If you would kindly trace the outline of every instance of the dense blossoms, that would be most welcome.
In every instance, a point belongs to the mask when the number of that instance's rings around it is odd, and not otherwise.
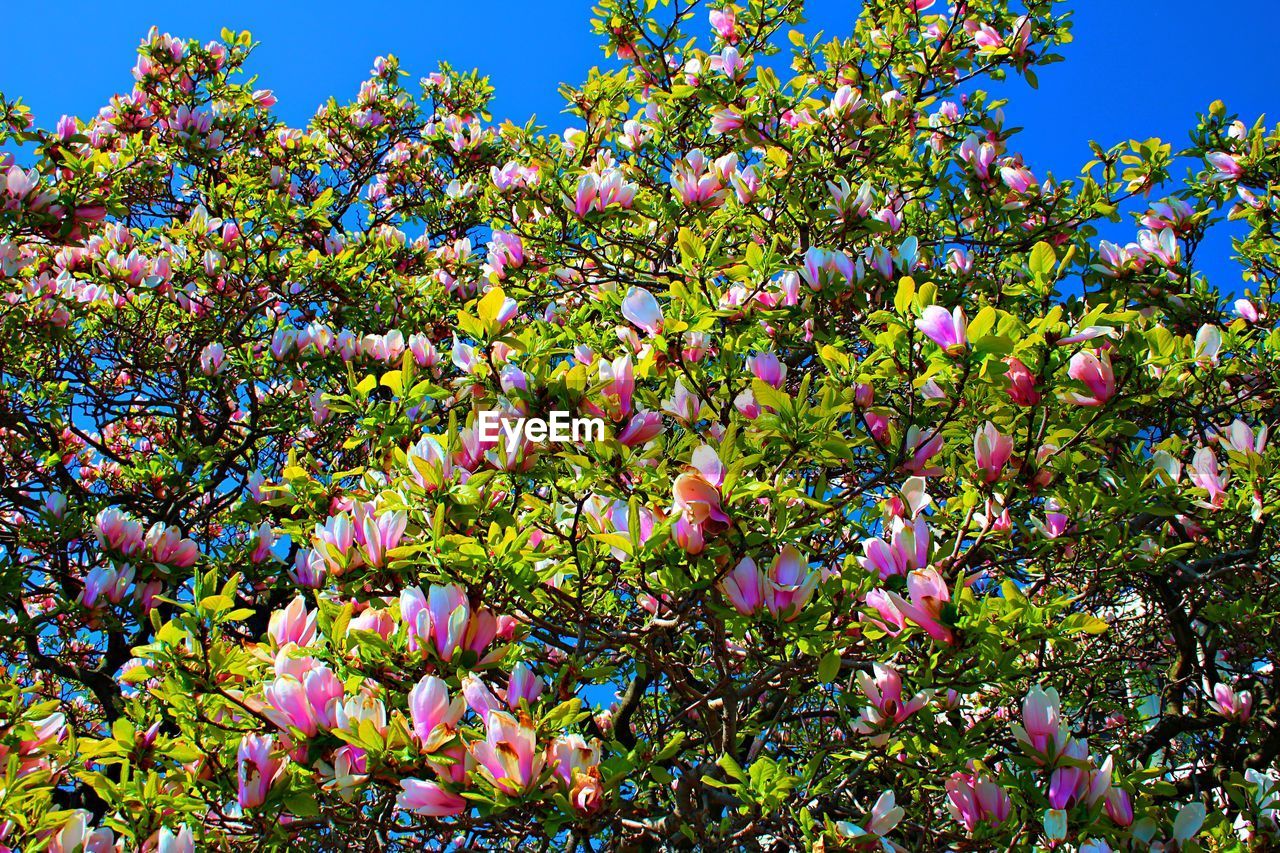
[[[1280,454],[1273,439],[1279,371],[1276,226],[1280,133],[1211,105],[1180,152],[1157,139],[1099,148],[1081,176],[1054,175],[1026,155],[983,81],[1033,79],[1069,35],[1055,4],[866,0],[854,30],[814,41],[794,3],[665,6],[603,0],[595,11],[606,67],[569,86],[562,128],[495,115],[487,78],[444,65],[412,78],[393,56],[377,57],[367,79],[293,128],[256,82],[247,32],[203,44],[152,31],[141,44],[131,86],[94,113],[40,128],[12,91],[0,97],[0,829],[3,850],[405,849],[1222,850],[1280,845],[1280,690],[1277,686]],[[1243,278],[1228,289],[1198,266],[1229,218]],[[600,426],[565,438],[534,425],[562,417]],[[999,97],[1036,97],[1015,81]]]

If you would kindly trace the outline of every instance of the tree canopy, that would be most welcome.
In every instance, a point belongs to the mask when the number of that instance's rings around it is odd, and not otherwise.
[[[853,33],[810,33],[795,0],[749,0],[711,7],[682,0],[601,0],[593,21],[606,61],[564,92],[567,129],[493,118],[487,77],[442,65],[415,84],[393,56],[379,58],[353,101],[329,100],[302,129],[285,125],[254,78],[249,32],[202,44],[153,31],[140,45],[133,87],[90,116],[39,129],[13,91],[0,102],[0,845],[12,850],[886,850],[1260,850],[1276,840],[1279,457],[1266,432],[1278,420],[1280,131],[1209,104],[1183,140],[1097,145],[1077,175],[1054,176],[1019,155],[1001,97],[1035,98],[1036,74],[1070,38],[1070,13],[1051,0],[865,0]],[[480,430],[487,412],[509,422],[563,413],[602,420],[605,435],[541,441]],[[1206,232],[1230,227],[1240,280],[1212,281],[1195,264]]]

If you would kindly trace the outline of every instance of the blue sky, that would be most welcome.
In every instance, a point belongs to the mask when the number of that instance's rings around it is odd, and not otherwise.
[[[250,30],[260,44],[252,63],[261,87],[273,89],[281,101],[277,109],[286,120],[300,125],[328,96],[351,99],[378,54],[395,53],[415,79],[443,60],[489,74],[496,89],[495,117],[522,121],[532,113],[554,130],[566,126],[556,85],[583,80],[587,69],[603,59],[589,26],[590,0],[491,0],[473,3],[432,0],[375,0],[365,3],[328,0],[222,0],[216,3],[65,0],[59,3],[14,2],[5,14],[9,37],[0,55],[0,92],[24,98],[42,126],[50,126],[64,113],[91,116],[112,94],[130,89],[135,47],[152,23],[177,36],[211,39],[224,27]],[[1066,61],[1042,70],[1038,92],[1020,84],[1006,87],[1008,124],[1026,128],[1013,146],[1022,151],[1035,172],[1070,177],[1090,158],[1087,142],[1092,136],[1104,144],[1157,136],[1180,146],[1197,113],[1218,97],[1249,124],[1263,112],[1279,113],[1280,62],[1266,43],[1280,24],[1280,4],[1272,0],[1164,0],[1074,0],[1076,41],[1065,49]],[[807,29],[848,35],[859,4],[850,0],[809,0]],[[1215,284],[1230,291],[1239,288],[1239,274],[1224,260],[1230,245],[1222,233],[1200,255]],[[1127,226],[1112,239],[1133,237]]]

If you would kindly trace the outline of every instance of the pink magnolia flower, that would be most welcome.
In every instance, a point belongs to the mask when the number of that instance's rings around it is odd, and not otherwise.
[[[46,511],[53,517],[57,519],[63,518],[67,502],[66,496],[60,492],[52,492],[45,496],[43,504]],[[1265,444],[1265,437],[1266,433],[1264,427],[1262,433],[1262,443]],[[1252,435],[1250,432],[1250,440],[1252,443]]]
[[[601,755],[600,742],[593,740],[589,745],[581,735],[571,734],[556,739],[549,747],[548,751],[553,771],[566,786],[571,785],[575,772],[585,772],[598,765]]]
[[[1107,814],[1118,826],[1126,827],[1132,824],[1134,820],[1134,814],[1132,798],[1128,792],[1120,788],[1112,787],[1107,793],[1104,807]]]
[[[723,204],[728,191],[725,185],[729,175],[737,171],[737,154],[728,154],[715,161],[710,161],[699,149],[691,151],[673,165],[669,182],[684,206],[718,207]]]
[[[781,362],[775,353],[771,352],[756,353],[747,358],[748,367],[756,378],[775,388],[781,388],[787,372],[786,365]]]
[[[413,778],[401,779],[402,792],[397,795],[396,804],[398,808],[431,817],[446,817],[460,814],[467,810],[467,801],[459,795],[449,790],[437,782]]]
[[[1114,762],[1112,755],[1108,755],[1101,764],[1088,770],[1087,777],[1084,782],[1083,801],[1091,808],[1108,795],[1112,785]]]
[[[385,640],[395,631],[395,621],[390,611],[385,609],[369,607],[351,619],[348,625],[348,635],[352,631],[367,631],[378,635]]]
[[[711,119],[710,132],[714,134],[724,134],[731,133],[741,128],[744,123],[744,118],[740,112],[731,106],[727,106],[713,113]]]
[[[575,191],[574,206],[575,214],[582,219],[589,212],[597,207],[599,192],[599,184],[597,176],[591,173],[586,173],[580,177]]]
[[[241,739],[237,753],[238,795],[236,800],[243,809],[255,808],[265,802],[268,793],[275,781],[279,778],[284,767],[284,760],[278,757],[274,759],[271,754],[275,745],[274,738],[269,735],[246,734]]]
[[[883,443],[890,427],[890,420],[880,412],[867,410],[863,412],[863,418],[867,423],[867,430],[877,442]]]
[[[602,174],[587,173],[580,178],[575,192],[574,209],[578,217],[582,218],[592,211],[602,212],[614,205],[622,209],[631,209],[638,186],[625,181],[621,172],[615,168],[606,171]]]
[[[266,715],[284,731],[292,727],[299,729],[308,738],[323,730],[330,730],[336,726],[344,692],[343,685],[329,668],[311,658],[289,658],[289,649],[283,649],[277,654],[276,665],[277,678],[264,687],[264,698],[267,704]]]
[[[611,525],[613,531],[629,539],[633,538],[641,543],[647,542],[652,535],[658,519],[656,513],[647,507],[639,507],[636,520],[638,529],[634,532],[630,529],[631,515],[629,503],[618,500],[612,503],[606,515],[600,515],[599,522],[602,530],[607,531]],[[629,557],[622,548],[611,547],[611,553],[619,562],[623,562]]]
[[[751,615],[758,611],[764,603],[764,590],[766,582],[764,573],[750,556],[743,558],[720,583],[720,588],[732,605],[740,614]]]
[[[876,612],[875,617],[865,613],[861,618],[878,626],[893,636],[897,636],[905,626],[904,616],[897,608],[890,597],[887,591],[880,589],[872,589],[865,596],[865,604],[873,608]]]
[[[1194,209],[1185,201],[1175,198],[1169,198],[1152,204],[1151,208],[1142,218],[1142,223],[1153,230],[1159,230],[1165,228],[1172,228],[1177,229],[1185,227],[1195,213]]]
[[[452,738],[457,725],[464,711],[464,703],[461,697],[450,698],[447,685],[443,680],[435,676],[428,675],[423,677],[410,692],[408,699],[409,709],[413,730],[423,751],[429,753],[434,752]]]
[[[296,332],[293,328],[281,326],[274,333],[269,349],[273,357],[278,361],[283,361],[296,346]]]
[[[1205,155],[1205,159],[1214,170],[1212,179],[1216,181],[1230,181],[1239,179],[1243,174],[1243,170],[1236,157],[1225,152],[1215,151]]]
[[[1071,335],[1057,340],[1057,346],[1066,346],[1105,337],[1114,339],[1120,337],[1120,332],[1115,327],[1099,325],[1091,325],[1079,328]]]
[[[374,568],[380,568],[386,565],[388,552],[399,546],[407,524],[407,514],[402,510],[382,513],[375,518],[373,512],[364,510],[362,505],[357,505],[357,518],[360,524],[354,530],[356,538],[364,548],[364,558],[367,564]]]
[[[980,52],[988,52],[996,50],[1004,46],[1004,40],[998,31],[986,24],[979,24],[972,33],[974,41]]]
[[[689,426],[700,419],[703,403],[697,396],[686,388],[681,380],[677,379],[671,397],[663,401],[663,411]]]
[[[1022,725],[1014,724],[1011,728],[1016,739],[1032,752],[1042,756],[1052,756],[1056,751],[1056,744],[1067,737],[1065,727],[1061,724],[1060,701],[1057,691],[1051,687],[1046,689],[1035,684],[1029,691],[1022,704]]]
[[[468,375],[474,373],[482,362],[481,358],[477,355],[475,347],[460,340],[454,336],[450,352],[450,362],[463,373]]]
[[[526,793],[537,783],[545,762],[543,751],[538,749],[536,728],[528,715],[521,713],[519,718],[503,711],[493,711],[485,717],[485,739],[470,745],[471,756],[477,762],[479,773],[501,792],[511,796],[520,796]]]
[[[464,699],[473,712],[483,720],[492,712],[502,709],[503,704],[480,678],[473,673],[468,673],[462,677],[461,684]]]
[[[738,40],[736,29],[736,14],[732,6],[720,9],[714,9],[709,11],[710,24],[718,37],[731,44],[735,44]]]
[[[381,735],[386,733],[388,720],[385,703],[366,687],[355,694],[335,704],[333,729],[355,735],[365,724],[371,725],[374,731]]]
[[[858,560],[864,569],[877,572],[882,580],[894,575],[906,575],[913,570],[925,568],[929,563],[931,540],[929,528],[924,517],[917,517],[911,525],[900,518],[895,518],[892,523],[892,532],[889,543],[879,537],[862,542],[863,556]]]
[[[726,46],[719,55],[710,57],[709,65],[712,70],[722,73],[731,80],[739,80],[745,68],[745,62],[736,48],[731,46]]]
[[[317,762],[316,769],[324,780],[321,785],[323,791],[338,793],[346,802],[353,802],[355,789],[368,779],[368,764],[366,750],[349,744],[340,747],[334,752],[331,765],[325,761]]]
[[[22,198],[39,185],[39,172],[33,168],[29,173],[15,165],[9,168],[6,174],[6,185],[9,195],[14,198]]]
[[[1046,514],[1043,522],[1035,518],[1031,520],[1033,526],[1046,538],[1052,540],[1062,537],[1069,530],[1071,522],[1069,516],[1062,512],[1055,501],[1051,500],[1046,503]]]
[[[810,289],[816,292],[828,286],[844,287],[853,282],[856,276],[854,261],[843,251],[811,247],[805,253],[799,274]]]
[[[1043,812],[1042,821],[1045,838],[1051,848],[1055,847],[1066,838],[1067,830],[1067,812],[1062,809],[1049,808]]]
[[[1213,689],[1213,698],[1209,703],[1219,714],[1228,719],[1244,722],[1250,718],[1252,709],[1253,701],[1252,693],[1247,690],[1238,691],[1224,682],[1218,682]]]
[[[1207,506],[1212,509],[1216,509],[1222,506],[1226,496],[1225,481],[1220,472],[1216,456],[1212,449],[1208,447],[1202,447],[1194,454],[1192,465],[1187,469],[1188,477],[1196,487],[1203,489],[1208,493],[1208,501]]]
[[[932,503],[932,499],[927,492],[927,481],[922,477],[914,476],[906,479],[896,494],[889,495],[885,503],[885,511],[891,519],[914,520]],[[923,563],[910,568],[922,568]]]
[[[150,552],[151,559],[157,564],[174,568],[190,568],[196,561],[199,554],[195,541],[183,538],[178,528],[167,526],[157,521],[148,531],[146,538],[146,544]]]
[[[275,536],[269,521],[263,521],[255,532],[253,539],[253,548],[250,554],[250,560],[256,564],[264,562],[272,556],[271,550],[275,543]]]
[[[603,358],[597,361],[598,376],[602,386],[599,393],[603,399],[599,404],[593,399],[587,398],[583,403],[584,407],[594,415],[617,421],[631,414],[635,384],[633,363],[630,355],[623,355],[611,361]]]
[[[440,354],[430,339],[421,333],[414,333],[407,339],[407,346],[418,367],[429,368],[439,365],[441,358]]]
[[[662,418],[658,412],[639,412],[632,416],[626,427],[618,435],[618,441],[625,446],[632,447],[646,443],[662,433],[663,429]]]
[[[536,701],[544,690],[545,684],[525,662],[518,662],[512,670],[504,696],[504,702],[513,711],[519,710],[521,702],[531,705]]]
[[[593,739],[589,745],[581,735],[571,734],[556,739],[548,749],[548,757],[555,774],[567,789],[571,803],[577,811],[587,814],[597,811],[603,804],[603,788],[598,766],[601,756],[601,747],[599,741]]]
[[[865,827],[850,821],[839,821],[835,823],[835,831],[841,838],[850,840],[855,850],[873,850],[896,851],[902,848],[884,839],[895,829],[905,815],[905,811],[897,805],[894,791],[884,790],[873,805],[865,821]],[[929,4],[933,0],[923,0]]]
[[[32,736],[18,742],[16,752],[19,757],[18,776],[21,777],[38,770],[46,770],[50,769],[44,754],[49,748],[63,740],[67,733],[67,727],[65,715],[61,713],[55,713],[30,723],[33,730]],[[11,753],[10,747],[0,743],[0,761],[8,761]]]
[[[652,336],[661,333],[664,319],[662,310],[653,294],[646,290],[636,287],[630,287],[622,303],[622,313],[625,319]]]
[[[990,168],[996,158],[996,148],[989,142],[980,142],[976,135],[970,135],[960,145],[957,150],[958,157],[973,169],[976,175],[985,182],[990,178]]]
[[[1033,173],[1023,165],[1015,164],[1001,167],[1000,172],[1002,182],[1015,193],[1024,194],[1038,186],[1038,182]]]
[[[324,585],[327,574],[327,567],[324,555],[315,549],[304,551],[299,551],[288,573],[291,580],[302,588],[317,589]]]
[[[754,393],[751,388],[746,388],[737,395],[734,400],[734,406],[737,411],[749,420],[755,420],[760,416],[761,410],[755,398]]]
[[[269,620],[268,633],[278,648],[288,643],[293,643],[300,647],[305,647],[311,644],[316,635],[316,626],[319,610],[308,611],[305,600],[299,594],[286,608],[273,612]]]
[[[1219,362],[1219,358],[1222,347],[1222,332],[1215,324],[1205,324],[1200,327],[1195,338],[1195,357],[1202,366],[1216,366]]]
[[[406,590],[400,596],[401,618],[407,626],[409,650],[416,651],[424,644],[430,642],[442,660],[452,661],[455,655],[464,650],[481,656],[498,634],[498,619],[488,608],[473,608],[463,588],[456,584],[444,585],[432,585],[425,596],[419,587]]]
[[[802,555],[793,547],[788,545],[783,548],[775,558],[766,576],[763,591],[765,605],[771,614],[786,621],[795,619],[810,599],[819,579],[819,573],[811,570]]]
[[[75,117],[63,114],[60,118],[55,127],[56,132],[60,140],[64,141],[68,140],[77,133],[77,127]]]
[[[427,491],[434,491],[453,478],[455,472],[453,459],[445,451],[440,441],[436,436],[425,434],[416,442],[407,449],[406,456],[414,480]]]
[[[941,469],[929,465],[930,460],[942,449],[944,438],[940,432],[925,432],[919,427],[913,424],[908,428],[904,443],[911,456],[902,467],[908,473],[918,476],[935,476],[941,473]]]
[[[211,343],[202,350],[199,359],[201,371],[205,376],[213,376],[221,373],[224,367],[225,349],[221,344]]]
[[[916,320],[916,327],[940,347],[948,355],[954,357],[963,354],[967,349],[967,319],[962,308],[958,306],[950,312],[938,305],[930,305],[924,309],[920,318]]]
[[[678,544],[689,554],[698,554],[704,549],[707,537],[717,534],[729,526],[730,520],[721,507],[721,496],[719,488],[724,476],[723,466],[712,448],[704,444],[694,452],[689,469],[677,477],[673,484],[673,512],[677,515],[674,536]]]
[[[162,827],[157,834],[156,853],[195,853],[194,839],[190,828],[184,823],[176,833],[167,826]]]
[[[902,678],[895,669],[875,663],[872,675],[860,670],[855,676],[860,689],[871,705],[862,709],[855,730],[864,735],[880,734],[907,719],[925,706],[931,695],[927,692],[922,692],[903,702]]]
[[[1088,396],[1072,391],[1066,394],[1067,401],[1076,405],[1094,407],[1104,405],[1115,394],[1115,379],[1108,351],[1103,350],[1100,358],[1088,349],[1075,354],[1070,361],[1068,373],[1071,378],[1083,383],[1089,390]]]
[[[84,586],[78,600],[84,607],[92,609],[100,605],[99,599],[104,598],[111,603],[118,604],[122,602],[129,587],[135,579],[136,570],[132,566],[122,569],[106,566],[98,566],[89,572],[84,579]]]
[[[1007,819],[1012,809],[1012,802],[1007,792],[997,784],[993,778],[985,772],[969,773],[956,772],[951,775],[945,785],[947,793],[947,807],[953,818],[962,824],[971,834],[980,823],[997,826]]]
[[[114,833],[109,827],[93,829],[91,825],[92,814],[84,809],[76,809],[57,833],[48,839],[47,853],[113,853],[116,849]],[[12,821],[6,821],[0,825],[0,838],[7,836],[13,825]]]
[[[1245,298],[1240,298],[1235,301],[1234,306],[1237,313],[1249,323],[1258,323],[1261,317],[1260,312],[1253,302]]]
[[[1035,377],[1024,363],[1015,357],[1010,356],[1004,360],[1008,367],[1006,375],[1010,383],[1008,393],[1012,402],[1020,406],[1034,406],[1041,400],[1041,394],[1035,389],[1036,381]]]
[[[524,371],[512,364],[506,364],[499,370],[499,380],[503,393],[514,408],[521,414],[528,414],[528,405],[521,395],[528,393],[529,377]]]
[[[974,435],[974,452],[980,480],[987,485],[998,481],[1013,451],[1013,439],[999,432],[993,422],[987,421]]]
[[[908,574],[907,587],[909,601],[893,591],[886,592],[893,604],[902,615],[924,630],[936,641],[953,644],[954,636],[952,629],[941,622],[942,612],[950,601],[950,593],[944,580],[934,568],[914,570]]]
[[[101,510],[96,517],[95,525],[97,538],[102,546],[127,557],[135,554],[143,547],[145,540],[142,524],[113,508]]]
[[[1269,430],[1266,424],[1260,425],[1256,433],[1241,418],[1236,418],[1224,433],[1220,434],[1220,440],[1226,444],[1231,450],[1249,457],[1259,457],[1265,450],[1267,443]]]
[[[1088,758],[1087,746],[1079,738],[1068,737],[1064,746],[1058,754],[1074,762],[1056,767],[1051,775],[1048,796],[1050,807],[1056,809],[1065,809],[1079,801],[1088,782],[1088,773],[1076,762],[1082,762]]]

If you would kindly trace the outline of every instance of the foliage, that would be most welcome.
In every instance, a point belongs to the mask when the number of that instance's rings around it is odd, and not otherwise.
[[[441,65],[414,94],[394,57],[380,58],[353,103],[328,102],[304,129],[286,127],[248,75],[249,33],[203,45],[152,32],[140,47],[134,86],[92,118],[38,131],[20,101],[1,97],[0,316],[0,649],[0,834],[9,849],[517,849],[1233,849],[1274,840],[1280,705],[1276,680],[1278,454],[1265,433],[1277,416],[1280,133],[1209,107],[1182,150],[1154,138],[1104,149],[1072,180],[1037,173],[1017,153],[989,81],[1034,76],[1069,39],[1068,16],[1052,2],[867,0],[849,38],[806,33],[798,3],[758,0],[710,9],[676,0],[602,0],[594,20],[607,62],[565,93],[573,125],[563,133],[491,119],[487,79]],[[602,441],[485,440],[480,412],[516,419],[562,411],[606,421]],[[1193,263],[1207,229],[1234,219],[1244,286],[1210,282]],[[1137,235],[1123,247],[1098,236],[1131,218]]]

